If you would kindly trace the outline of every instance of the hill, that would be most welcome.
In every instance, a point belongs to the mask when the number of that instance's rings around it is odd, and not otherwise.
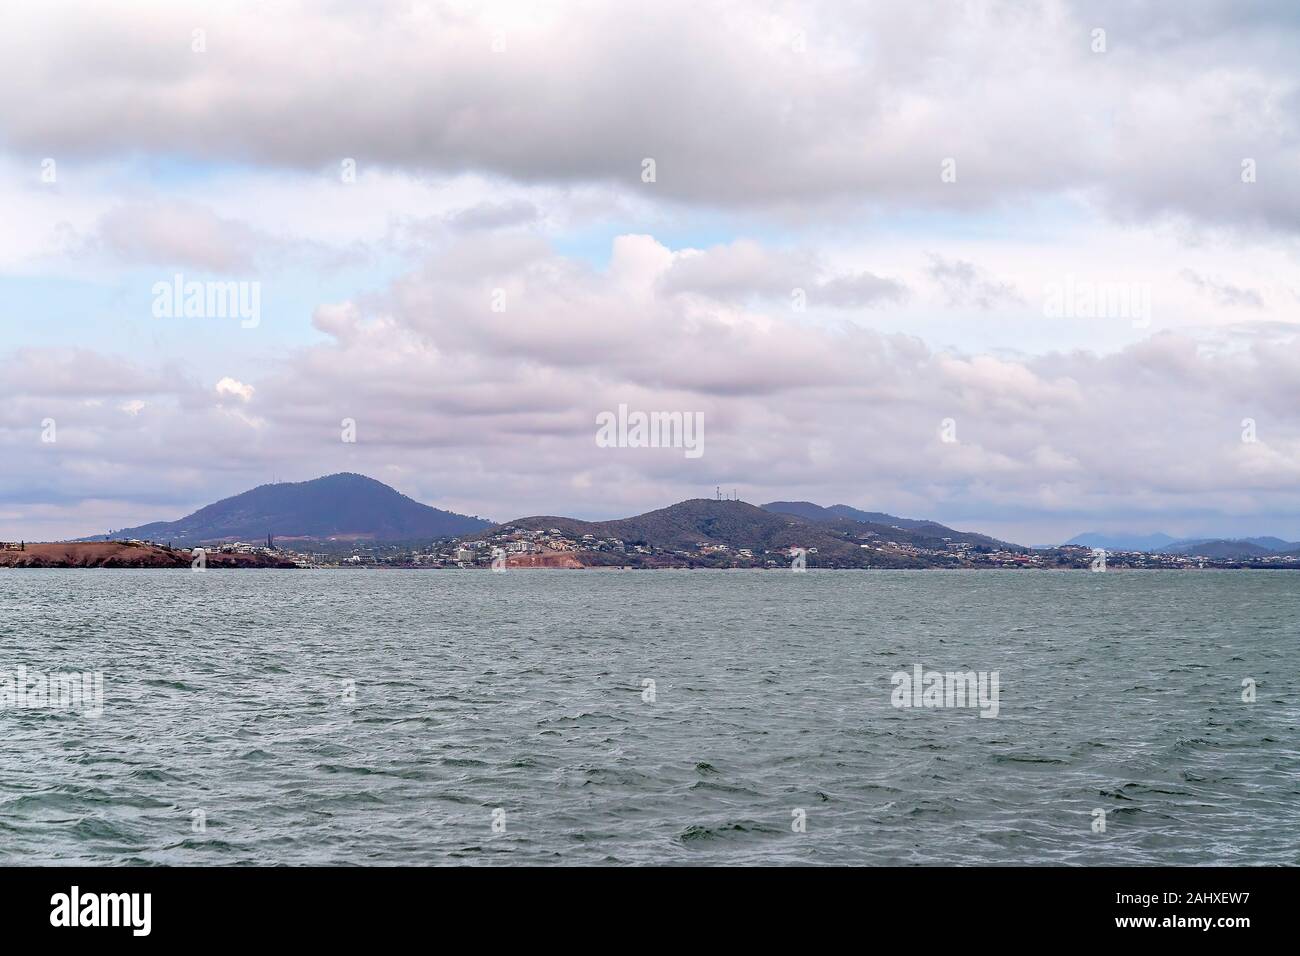
[[[756,556],[784,560],[791,548],[808,548],[810,564],[825,567],[914,567],[957,566],[961,559],[951,550],[958,538],[969,538],[968,546],[991,547],[994,539],[976,535],[965,535],[929,522],[917,531],[834,516],[822,521],[733,500],[691,499],[672,506],[625,519],[592,522],[556,516],[533,516],[520,518],[488,530],[475,537],[487,539],[509,531],[556,532],[577,540],[588,534],[597,539],[616,539],[634,551],[638,546],[695,560],[716,548],[734,554],[745,548]],[[610,561],[625,562],[622,552]],[[948,534],[934,533],[935,528]]]
[[[1217,539],[1186,544],[1178,543],[1163,550],[1167,553],[1218,559],[1237,559],[1257,557],[1277,553],[1274,549],[1262,546],[1246,540],[1221,540]]]
[[[839,504],[825,507],[804,501],[796,502],[771,502],[761,506],[766,510],[787,513],[799,514],[812,520],[826,522],[842,519],[909,529],[913,529],[926,526],[944,527],[936,522],[904,518],[885,513],[864,511],[844,504]]]
[[[510,526],[533,530],[556,528],[576,535],[591,534],[597,537],[616,537],[631,545],[642,544],[669,549],[693,550],[702,544],[724,544],[741,547],[760,546],[785,547],[804,546],[795,541],[808,526],[807,522],[769,513],[746,502],[708,499],[691,499],[678,504],[630,518],[598,522],[552,516],[525,517],[509,522]]]
[[[882,527],[891,531],[909,531],[920,539],[929,541],[946,540],[990,547],[1018,547],[981,534],[959,531],[931,520],[903,518],[885,513],[867,512],[842,504],[825,507],[804,501],[791,502],[777,501],[760,506],[765,510],[777,513],[795,515],[817,523],[832,525],[843,521],[850,521],[875,527]]]
[[[284,542],[337,539],[364,541],[428,540],[469,534],[490,526],[490,522],[477,517],[468,517],[421,504],[378,481],[358,474],[342,473],[303,482],[270,484],[215,502],[177,521],[162,521],[113,532],[113,539],[131,538],[186,545],[238,540],[255,542],[264,540],[269,534]],[[108,534],[80,539],[87,541],[109,541]]]

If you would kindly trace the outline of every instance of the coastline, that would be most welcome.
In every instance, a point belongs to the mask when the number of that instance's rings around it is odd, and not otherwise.
[[[194,558],[193,551],[143,543],[110,541],[106,542],[26,543],[19,550],[0,550],[0,569],[65,568],[129,568],[190,569]],[[226,553],[205,550],[206,568],[297,568],[296,562],[258,554]]]

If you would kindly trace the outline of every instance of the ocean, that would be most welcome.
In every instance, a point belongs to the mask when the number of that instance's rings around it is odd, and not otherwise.
[[[1286,572],[820,571],[507,571],[0,570],[0,864],[528,864],[1105,865],[1300,864],[1300,708],[1296,684],[1300,626],[1300,578]],[[58,673],[84,677],[82,700],[51,707]],[[926,701],[900,678],[933,674],[945,686]],[[952,692],[952,675],[975,673],[985,696]]]

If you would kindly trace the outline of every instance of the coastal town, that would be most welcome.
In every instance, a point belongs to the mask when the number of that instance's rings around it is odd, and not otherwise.
[[[591,534],[574,535],[557,528],[538,530],[506,525],[470,538],[430,542],[426,547],[354,541],[339,549],[340,542],[312,542],[309,550],[235,542],[214,546],[208,554],[239,554],[281,559],[302,568],[447,569],[683,569],[699,568],[788,570],[796,566],[813,569],[981,569],[1180,570],[1257,568],[1300,569],[1300,558],[1284,555],[1265,555],[1241,560],[1130,551],[1106,551],[1076,546],[1015,550],[952,541],[937,549],[884,540],[860,545],[857,556],[832,555],[817,548],[747,548],[700,541],[695,549],[672,549]]]

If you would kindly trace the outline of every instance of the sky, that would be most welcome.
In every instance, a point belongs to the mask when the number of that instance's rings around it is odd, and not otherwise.
[[[1053,544],[1085,531],[1300,538],[1300,11],[1291,2],[767,2],[546,3],[328,2],[168,3],[55,2],[6,8],[0,66],[0,539],[55,540],[172,518],[260,484],[360,471],[430,505],[499,520],[534,514],[619,518],[732,488],[745,501],[808,500],[936,520],[1027,544]],[[597,418],[619,409],[703,416],[703,453],[598,442]]]

